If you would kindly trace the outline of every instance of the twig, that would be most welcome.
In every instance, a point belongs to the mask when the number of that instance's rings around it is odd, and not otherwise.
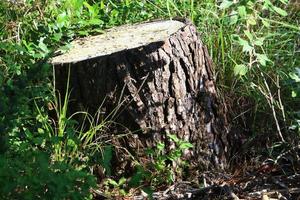
[[[21,23],[18,23],[17,33],[16,37],[17,39],[17,43],[20,43],[21,39],[20,38],[20,33]]]
[[[270,104],[269,104],[272,110],[273,115],[276,125],[276,129],[277,127],[278,134],[282,142],[285,142],[284,138],[283,138],[279,123],[277,117],[274,104],[275,104],[274,99],[272,95],[271,91],[264,75],[262,72],[260,72],[264,82],[265,86],[267,90],[270,101]]]
[[[278,90],[278,99],[281,111],[282,111],[282,114],[284,123],[286,123],[286,119],[284,107],[282,103],[281,96],[281,89],[279,81],[279,76],[277,75],[276,79],[276,83]]]

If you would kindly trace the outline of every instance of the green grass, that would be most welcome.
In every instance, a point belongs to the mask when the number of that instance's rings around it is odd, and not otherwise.
[[[66,97],[60,97],[53,85],[52,67],[46,63],[56,50],[64,51],[68,49],[68,45],[74,38],[101,33],[105,29],[123,24],[140,22],[159,18],[168,19],[177,16],[190,18],[196,26],[214,61],[217,84],[220,94],[227,94],[224,99],[228,106],[233,124],[238,125],[249,132],[249,137],[267,139],[276,144],[282,144],[286,141],[293,144],[300,133],[300,98],[300,74],[295,70],[300,67],[299,53],[299,12],[291,10],[287,1],[251,1],[247,0],[234,3],[225,0],[220,3],[213,0],[122,0],[118,1],[106,0],[34,0],[17,3],[0,2],[0,167],[0,172],[7,169],[9,173],[16,173],[7,175],[0,173],[1,185],[8,184],[4,190],[0,189],[0,197],[6,196],[15,199],[24,193],[27,199],[38,197],[48,188],[53,187],[60,182],[60,178],[47,182],[48,177],[68,171],[69,182],[65,182],[68,188],[60,190],[61,196],[57,196],[58,199],[75,199],[90,198],[88,187],[96,186],[89,173],[96,164],[101,163],[105,169],[109,171],[111,156],[111,147],[107,147],[105,143],[96,143],[95,138],[100,134],[106,134],[107,129],[113,122],[115,112],[108,118],[99,120],[98,116],[91,116],[84,111],[67,116],[70,90]],[[34,186],[38,178],[30,179],[32,166],[46,174],[39,181],[47,184]],[[89,180],[87,188],[72,184],[76,178]],[[82,192],[78,191],[77,197],[67,192],[79,187],[85,188]],[[49,104],[54,107],[56,121],[49,116]],[[85,120],[80,126],[73,118],[79,115]],[[14,155],[25,156],[19,162]],[[147,170],[139,168],[137,176]],[[28,167],[22,165],[21,161],[28,163]],[[238,108],[234,102],[242,102]],[[19,181],[10,182],[11,178]],[[18,196],[13,196],[16,189]],[[29,184],[29,190],[24,189]],[[24,170],[29,172],[24,174]]]

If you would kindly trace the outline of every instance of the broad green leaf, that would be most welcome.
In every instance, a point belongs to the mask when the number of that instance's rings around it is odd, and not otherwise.
[[[65,53],[69,51],[71,49],[72,45],[69,43],[67,43],[67,44],[59,48],[59,51],[63,53]]]
[[[89,34],[89,32],[87,31],[78,31],[78,34],[82,36],[88,36]]]
[[[278,7],[274,6],[273,7],[274,11],[282,16],[287,16],[288,14],[286,11]]]
[[[234,68],[234,74],[237,76],[242,76],[246,75],[246,74],[248,71],[248,69],[245,65],[241,64],[240,65],[236,65]]]
[[[76,147],[77,146],[76,142],[72,139],[68,139],[67,141],[67,145],[70,147]]]
[[[239,44],[243,47],[243,52],[248,52],[253,49],[253,47],[249,45],[248,41],[245,40],[239,37],[238,39],[240,40],[238,40]]]
[[[103,21],[99,19],[95,18],[91,19],[88,21],[89,24],[94,25],[99,25],[103,24]]]
[[[44,129],[40,128],[38,128],[38,133],[40,134],[44,134],[45,133]]]
[[[297,94],[293,89],[292,94],[291,96],[294,98],[297,97]]]
[[[247,13],[246,8],[245,6],[239,6],[238,9],[239,16],[243,18],[246,17]]]
[[[262,46],[264,41],[264,38],[256,38],[256,41],[255,39],[254,44],[258,46]]]
[[[256,25],[257,23],[255,17],[252,15],[248,15],[247,22],[249,25]]]
[[[234,15],[230,17],[230,25],[233,25],[237,23],[238,21],[238,16],[236,15]]]
[[[264,54],[256,54],[258,61],[262,66],[266,66],[266,62],[271,60]]]
[[[118,181],[118,185],[121,186],[125,184],[126,183],[126,179],[127,178],[123,177],[119,179],[121,180]]]
[[[59,42],[62,37],[64,35],[60,32],[58,33],[54,33],[52,39],[58,42],[58,40]]]
[[[223,0],[219,7],[221,9],[226,9],[230,7],[233,3],[232,1],[224,0]]]
[[[232,25],[236,24],[238,20],[238,16],[236,11],[232,11],[230,14],[230,18],[229,19],[230,23],[228,24]]]
[[[56,24],[58,28],[61,28],[67,25],[68,23],[68,19],[69,19],[67,14],[65,13],[67,12],[62,12],[64,13],[59,14],[56,21]]]

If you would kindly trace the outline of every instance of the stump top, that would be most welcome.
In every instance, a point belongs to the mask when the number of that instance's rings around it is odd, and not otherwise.
[[[117,52],[127,49],[135,48],[149,44],[154,42],[165,41],[169,36],[177,31],[185,25],[184,23],[177,21],[169,20],[164,21],[158,21],[152,22],[133,25],[127,25],[114,28],[108,30],[104,33],[100,35],[87,37],[78,39],[71,42],[71,49],[67,53],[57,56],[52,59],[51,63],[55,64],[74,63],[92,58],[98,57],[111,54]]]

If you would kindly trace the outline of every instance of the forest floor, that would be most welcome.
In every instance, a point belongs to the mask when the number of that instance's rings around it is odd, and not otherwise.
[[[206,200],[225,199],[240,200],[244,199],[251,200],[300,200],[300,145],[293,152],[289,152],[281,155],[274,160],[272,159],[267,159],[259,165],[253,166],[246,164],[234,167],[233,173],[208,171],[201,174],[198,178],[198,181],[203,183],[200,185],[194,182],[186,181],[177,182],[169,187],[165,187],[163,190],[154,192],[151,198],[148,197],[146,193],[136,190],[136,192],[130,195],[121,197],[119,196],[108,197],[99,191],[95,193],[96,195],[95,199],[137,200],[152,199],[159,200],[182,200],[186,199],[197,200],[201,199]]]

